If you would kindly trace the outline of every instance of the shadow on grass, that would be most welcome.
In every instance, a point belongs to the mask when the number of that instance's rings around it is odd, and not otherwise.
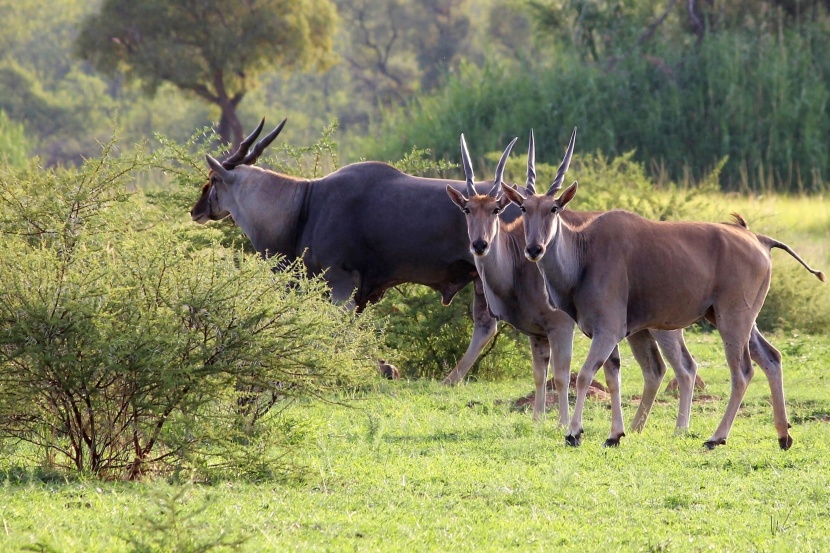
[[[438,432],[428,435],[396,435],[384,434],[381,439],[386,442],[391,444],[398,443],[449,443],[474,442],[492,438],[496,436],[493,432],[478,431],[460,432]]]
[[[827,401],[811,400],[805,400],[789,405],[791,413],[790,418],[792,424],[800,424],[814,422],[821,422],[830,423],[830,405]]]

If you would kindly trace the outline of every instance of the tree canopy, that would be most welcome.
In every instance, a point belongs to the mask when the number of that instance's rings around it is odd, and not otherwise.
[[[333,62],[332,41],[336,19],[336,7],[328,0],[255,0],[244,2],[229,0],[155,0],[136,2],[130,0],[105,0],[99,12],[90,15],[83,21],[76,45],[77,55],[89,61],[100,71],[110,75],[122,73],[129,79],[139,81],[147,92],[154,93],[162,83],[168,82],[219,107],[221,115],[218,131],[224,142],[235,144],[240,141],[244,132],[235,110],[261,71],[274,67],[297,69],[312,66],[323,68]]]

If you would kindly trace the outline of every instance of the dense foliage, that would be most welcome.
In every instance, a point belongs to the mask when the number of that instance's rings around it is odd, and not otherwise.
[[[812,192],[825,190],[830,169],[830,122],[826,111],[830,93],[830,67],[824,54],[830,47],[828,29],[817,24],[771,36],[740,32],[707,35],[699,44],[680,49],[668,44],[654,54],[623,58],[610,70],[599,64],[586,63],[578,54],[564,50],[545,62],[532,62],[510,67],[493,61],[483,67],[468,65],[437,93],[414,100],[406,110],[388,112],[360,148],[369,158],[393,158],[414,146],[432,148],[437,154],[456,159],[459,132],[494,150],[510,136],[525,135],[530,127],[536,131],[539,160],[558,159],[572,127],[578,126],[577,152],[597,152],[613,157],[629,151],[656,176],[692,185],[724,158],[728,160],[722,171],[722,187],[733,190]]]
[[[321,127],[338,118],[342,129],[341,157],[347,161],[368,157],[395,161],[414,147],[431,149],[438,158],[458,159],[455,144],[460,131],[495,151],[507,136],[538,130],[541,160],[555,159],[572,125],[581,127],[578,150],[613,157],[630,151],[658,179],[692,184],[726,158],[720,185],[729,190],[821,191],[830,173],[830,121],[825,110],[830,93],[830,71],[826,57],[829,18],[825,0],[737,0],[732,2],[517,0],[505,2],[457,0],[333,2],[339,11],[335,31],[311,33],[314,40],[331,43],[331,66],[322,73],[298,70],[303,57],[257,57],[269,48],[221,47],[225,40],[199,9],[166,18],[166,25],[187,25],[187,34],[211,32],[189,47],[173,38],[182,34],[158,35],[155,14],[180,5],[175,2],[150,3],[133,16],[146,32],[132,23],[126,28],[118,12],[107,18],[112,2],[1,2],[8,30],[0,40],[0,105],[14,122],[23,122],[32,147],[47,163],[74,162],[95,154],[96,142],[105,141],[116,113],[130,143],[159,132],[179,140],[217,120],[223,137],[228,128],[219,105],[209,103],[223,96],[209,83],[192,79],[186,64],[200,55],[178,55],[182,48],[219,52],[211,65],[223,71],[226,96],[246,129],[262,116],[291,118],[285,137],[294,144],[311,142]],[[95,51],[96,66],[71,57],[80,48],[89,54],[89,32],[95,22],[104,22]],[[138,73],[139,55],[155,53],[167,55],[165,64],[147,62],[150,72]],[[282,21],[263,16],[245,38]],[[315,17],[329,13],[314,7]],[[151,98],[143,90],[157,90]]]
[[[0,160],[4,161],[12,166],[22,166],[27,162],[30,148],[22,125],[10,120],[4,111],[0,110]]]
[[[0,436],[34,445],[35,462],[48,467],[64,467],[99,476],[136,478],[147,472],[187,468],[208,471],[219,465],[235,472],[279,469],[273,458],[261,458],[262,444],[291,434],[261,420],[275,415],[295,398],[317,396],[330,389],[359,384],[373,378],[379,335],[370,312],[358,318],[329,302],[324,282],[306,277],[300,267],[274,273],[268,263],[221,245],[211,231],[176,223],[176,218],[151,206],[140,193],[127,194],[124,189],[135,173],[157,162],[140,151],[116,159],[111,143],[100,156],[77,168],[46,170],[33,165],[21,171],[4,164],[0,179]]]

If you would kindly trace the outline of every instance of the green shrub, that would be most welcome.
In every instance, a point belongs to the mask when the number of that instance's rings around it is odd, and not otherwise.
[[[139,149],[133,156],[111,158],[112,143],[101,158],[88,161],[79,169],[13,171],[8,165],[0,171],[0,260],[0,435],[37,446],[52,465],[98,476],[135,478],[147,472],[174,467],[208,468],[235,462],[229,442],[252,454],[266,449],[268,432],[259,431],[257,422],[298,397],[311,397],[373,379],[379,337],[370,311],[359,318],[328,302],[324,281],[306,278],[298,266],[274,273],[272,265],[204,238],[193,240],[189,236],[212,231],[192,225],[183,228],[161,223],[164,217],[138,194],[123,193],[131,173],[150,163]],[[272,448],[259,458],[281,454]],[[200,241],[210,244],[206,249],[194,248]]]
[[[386,318],[384,338],[387,358],[401,370],[403,376],[411,378],[443,378],[452,370],[463,355],[469,345],[473,327],[471,313],[473,295],[472,286],[468,286],[458,294],[449,306],[442,306],[440,294],[426,287],[408,284],[399,286],[389,291],[376,308],[377,314]],[[509,325],[501,323],[497,334],[485,348],[468,375],[486,379],[495,379],[530,373],[530,356],[526,338]]]
[[[9,119],[5,111],[0,110],[0,159],[13,166],[18,167],[24,166],[27,161],[30,154],[31,147],[25,135],[23,125],[14,122]]]
[[[820,334],[830,331],[830,296],[827,291],[826,284],[820,282],[800,265],[787,254],[780,252],[773,254],[775,258],[770,289],[757,321],[758,327],[762,330],[779,330],[792,331],[796,330],[807,333]]]

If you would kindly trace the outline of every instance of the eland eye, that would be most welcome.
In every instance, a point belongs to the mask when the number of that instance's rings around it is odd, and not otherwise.
[[[526,213],[526,209],[522,206],[520,206],[520,210],[524,213]]]
[[[551,213],[555,213],[558,212],[559,208],[558,206],[553,206],[551,210]]]
[[[497,207],[495,209],[494,207],[493,214],[495,214],[496,215],[500,213],[501,209]]]
[[[469,209],[465,207],[466,208],[462,208],[463,213],[465,214],[469,214],[470,212],[470,210]]]

